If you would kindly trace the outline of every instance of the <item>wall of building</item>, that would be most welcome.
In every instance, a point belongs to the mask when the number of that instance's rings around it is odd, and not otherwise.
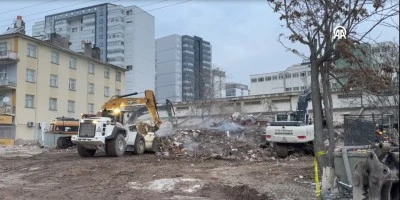
[[[15,111],[15,139],[25,142],[33,141],[38,138],[38,122],[49,122],[54,118],[63,116],[68,117],[79,118],[81,113],[89,113],[89,104],[93,104],[95,114],[103,103],[116,93],[116,89],[124,90],[124,83],[125,79],[123,71],[113,66],[91,59],[50,46],[36,40],[32,40],[19,37],[11,41],[19,48],[14,49],[18,54],[19,60],[15,67],[17,72],[14,76],[16,80]],[[36,45],[37,49],[37,58],[28,57],[28,44]],[[27,68],[35,71],[35,81],[31,82],[27,81]],[[57,87],[50,86],[50,74],[58,75],[58,82]],[[34,95],[34,103],[33,107],[26,107],[26,95]],[[59,64],[51,63],[51,59],[52,51],[59,53]],[[49,102],[51,97],[57,99],[57,103],[56,110],[50,110]],[[71,69],[69,65],[71,57],[76,58],[76,69]],[[88,69],[88,63],[93,63],[95,67],[94,74],[89,74]],[[70,79],[75,79],[76,83],[75,90],[69,90]],[[88,91],[88,83],[94,83],[94,93],[89,95]],[[68,101],[74,101],[75,105],[73,110],[68,111]],[[121,81],[116,81],[116,71],[121,72]],[[105,97],[104,88],[109,86],[109,95]],[[110,73],[109,78],[105,78],[105,69],[109,69]],[[27,122],[34,122],[34,127],[27,127]],[[12,74],[8,74],[12,80]]]
[[[182,49],[181,36],[175,34],[173,35],[167,36],[156,40],[156,81],[156,87],[155,91],[157,102],[165,102],[165,99],[169,99],[173,102],[178,102],[182,101]]]
[[[251,81],[250,85],[251,95],[266,94],[270,94],[288,92],[294,91],[294,92],[298,91],[302,91],[306,89],[311,83],[311,76],[310,69],[308,64],[300,65],[294,65],[288,68],[284,71],[275,72],[262,74],[252,75],[250,77]]]
[[[133,65],[133,70],[126,72],[127,79],[126,86],[126,93],[145,91],[147,89],[155,90],[155,17],[135,6],[125,7],[125,15],[128,10],[132,10],[134,14],[125,16],[126,27],[125,36],[126,34],[125,57],[125,65]],[[132,56],[132,63],[129,57]],[[127,23],[131,21],[133,23]]]
[[[139,92],[148,89],[154,90],[155,88],[155,25],[154,16],[135,6],[124,7],[124,6],[109,4],[101,4],[46,16],[46,20],[44,29],[46,33],[56,32],[70,37],[71,45],[71,49],[78,52],[82,52],[82,40],[89,41],[100,48],[101,59],[108,62],[123,68],[130,66],[131,71],[126,72],[126,89],[123,93]],[[35,29],[34,36],[38,33],[43,26],[40,24],[36,24],[32,27]],[[72,32],[72,28],[77,28],[77,32]],[[46,39],[45,35],[42,39]],[[66,21],[63,24],[62,20]]]

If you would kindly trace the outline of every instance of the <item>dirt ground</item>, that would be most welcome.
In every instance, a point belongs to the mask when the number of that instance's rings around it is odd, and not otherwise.
[[[285,159],[280,159],[272,157],[268,160],[261,161],[225,160],[208,159],[204,160],[185,158],[176,159],[156,156],[155,154],[133,155],[126,155],[116,158],[108,157],[101,153],[92,158],[81,158],[73,147],[69,149],[45,149],[33,146],[0,147],[0,199],[117,199],[185,199],[207,200],[212,199],[225,199],[229,200],[242,199],[250,200],[265,199],[315,199],[312,171],[312,157],[308,155],[302,156],[293,155]]]

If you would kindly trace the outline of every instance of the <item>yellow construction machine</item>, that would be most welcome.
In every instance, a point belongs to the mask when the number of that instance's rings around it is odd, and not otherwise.
[[[133,98],[128,96],[138,95],[137,92],[131,94],[114,96],[109,101],[105,102],[97,116],[85,118],[80,120],[79,127],[77,135],[72,136],[71,141],[78,146],[78,152],[81,157],[91,157],[99,150],[104,151],[111,156],[122,156],[126,152],[131,152],[135,154],[143,154],[146,150],[150,151],[154,150],[153,146],[154,132],[159,129],[162,122],[159,117],[157,109],[157,105],[153,91],[149,90],[144,91],[145,96],[141,98]],[[124,121],[124,113],[127,112],[124,107],[136,105],[144,105],[145,105],[152,119],[151,121],[144,122],[140,122],[136,124],[129,124]]]

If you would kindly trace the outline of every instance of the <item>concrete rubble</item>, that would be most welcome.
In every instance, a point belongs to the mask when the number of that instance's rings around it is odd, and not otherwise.
[[[260,126],[241,126],[233,122],[226,121],[215,127],[196,129],[183,128],[176,130],[171,130],[172,134],[168,134],[163,131],[156,140],[158,144],[158,151],[156,154],[163,157],[174,157],[202,159],[226,159],[252,161],[263,161],[274,155],[273,149],[265,142],[265,127]]]

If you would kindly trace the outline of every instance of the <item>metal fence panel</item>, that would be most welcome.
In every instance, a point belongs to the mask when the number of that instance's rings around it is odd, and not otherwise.
[[[368,117],[349,116],[345,116],[344,119],[344,145],[347,146],[353,146],[370,145],[370,144],[375,142],[376,138],[375,131],[376,126],[372,116]]]

